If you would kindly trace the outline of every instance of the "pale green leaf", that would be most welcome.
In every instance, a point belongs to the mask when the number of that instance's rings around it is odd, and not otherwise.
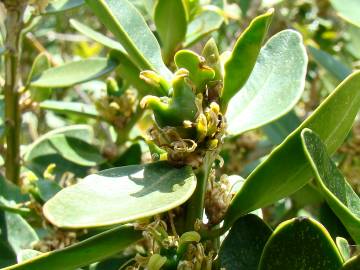
[[[330,0],[330,2],[341,17],[345,19],[347,21],[359,27],[360,27],[360,1],[358,0],[345,0],[347,1],[341,0]]]
[[[114,35],[125,49],[135,64],[142,70],[153,70],[159,72],[165,79],[171,79],[172,75],[163,62],[162,59],[160,47],[155,37],[147,25],[144,19],[134,6],[127,0],[86,0],[86,2],[99,19]]]
[[[191,196],[195,189],[196,183],[195,177],[190,167],[185,167],[178,169],[164,162],[143,165],[135,165],[109,169],[89,176],[75,185],[67,188],[58,193],[44,205],[44,213],[49,221],[59,227],[70,228],[80,228],[97,227],[129,222],[135,220],[161,213],[176,207],[183,203]]]
[[[99,43],[109,48],[113,49],[126,53],[125,50],[120,43],[96,31],[89,27],[74,19],[71,19],[70,22],[71,26],[81,33]]]
[[[52,88],[70,87],[77,84],[86,82],[100,77],[112,71],[116,68],[118,64],[116,61],[103,58],[91,58],[93,59],[88,59],[76,61],[64,64],[64,65],[48,69],[43,72],[35,79],[29,84],[33,87]]]
[[[64,114],[69,114],[88,117],[91,118],[95,118],[95,119],[99,118],[99,115],[94,105],[86,104],[79,102],[55,101],[56,100],[47,100],[42,102],[39,105],[41,109],[49,110],[52,111]]]
[[[50,1],[44,12],[46,14],[52,14],[67,11],[72,9],[77,8],[83,5],[84,5],[85,1],[83,0],[52,0],[54,1]]]
[[[237,135],[249,130],[254,129],[273,121],[290,111],[298,101],[301,96],[304,89],[307,63],[306,51],[303,45],[301,36],[297,32],[290,30],[284,30],[271,38],[261,50],[256,64],[251,74],[244,87],[231,99],[226,113],[226,117],[228,121],[228,132],[232,135]]]

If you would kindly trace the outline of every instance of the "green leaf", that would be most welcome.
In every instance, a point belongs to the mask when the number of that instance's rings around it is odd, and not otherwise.
[[[43,72],[51,67],[49,60],[45,52],[37,56],[34,61],[31,68],[30,72],[29,72],[26,84],[28,86],[30,85],[31,81],[35,80]],[[51,89],[49,88],[42,88],[30,87],[30,91],[32,99],[33,100],[39,102],[46,99],[50,97],[51,93]]]
[[[16,263],[16,255],[19,255],[22,249],[31,248],[32,244],[36,243],[39,240],[35,232],[31,227],[20,215],[8,212],[0,211],[0,267],[4,267],[12,263]],[[0,196],[0,203],[10,206],[15,205]]]
[[[348,241],[344,238],[340,237],[336,237],[336,244],[343,259],[345,261],[349,260],[350,258],[351,251],[350,248]]]
[[[183,43],[184,48],[190,47],[203,38],[208,35],[212,32],[220,28],[224,21],[224,17],[215,12],[207,10],[197,15],[195,19],[188,24],[186,36],[184,44]]]
[[[352,258],[344,264],[342,268],[340,269],[343,270],[357,270],[359,269],[360,261],[360,255],[357,256]]]
[[[360,198],[354,191],[351,186],[337,168],[335,163],[331,159],[327,152],[326,146],[323,143],[317,134],[308,129],[304,129],[301,134],[304,150],[307,158],[312,167],[316,182],[324,197],[330,207],[342,222],[355,242],[360,245]]]
[[[116,41],[98,32],[74,19],[71,19],[70,22],[71,26],[81,33],[99,43],[109,48],[117,50],[122,52],[126,54],[126,52],[122,45]]]
[[[302,270],[306,269],[319,270],[338,270],[342,264],[342,258],[329,234],[323,226],[315,220],[302,217],[283,222],[278,226],[271,236],[265,247],[260,260],[259,270],[277,270],[281,269]]]
[[[71,126],[68,126],[64,128],[55,129],[47,133],[40,137],[34,142],[30,145],[26,151],[23,159],[27,162],[41,156],[44,156],[53,154],[57,154],[57,151],[51,143],[50,140],[53,136],[62,135],[67,137],[76,138],[85,142],[91,143],[93,139],[93,131],[91,126],[85,125],[75,125]]]
[[[81,6],[85,3],[84,0],[53,0],[55,1],[50,1],[50,2],[46,8],[44,14],[52,14],[67,11],[72,9],[77,8]]]
[[[94,146],[82,140],[77,138],[69,137],[63,134],[52,136],[49,140],[51,144],[63,158],[81,166],[95,166],[106,161],[101,155],[98,149]]]
[[[221,98],[221,102],[224,107],[226,107],[231,98],[244,86],[250,75],[255,65],[263,42],[267,34],[273,15],[273,10],[270,11],[255,18],[240,36],[237,41],[230,56],[224,65],[225,74],[224,77],[224,86]]]
[[[302,129],[309,128],[317,132],[325,143],[329,153],[333,153],[342,143],[352,126],[354,120],[360,107],[360,72],[356,72],[351,75],[335,89],[313,113],[310,117],[303,122],[297,129],[286,138],[284,142],[274,149],[267,159],[262,162],[250,175],[245,182],[244,186],[235,196],[230,205],[225,218],[225,227],[231,225],[237,218],[254,210],[268,205],[294,193],[308,182],[312,174],[310,165],[307,160],[302,145],[300,135]]]
[[[57,101],[53,100],[48,100],[44,101],[39,104],[40,108],[47,110],[49,110],[63,114],[71,114],[93,118],[98,119],[99,115],[95,107],[95,106],[78,102]]]
[[[86,0],[86,2],[102,23],[110,30],[123,46],[135,64],[142,70],[151,70],[159,72],[166,79],[171,79],[172,75],[163,62],[162,59],[160,47],[155,37],[147,25],[143,17],[129,1],[125,0]]]
[[[349,0],[345,1],[339,0],[330,0],[330,2],[339,15],[347,21],[359,27],[360,27],[360,2],[357,0]]]
[[[66,248],[47,253],[41,255],[16,265],[10,266],[1,270],[41,270],[45,269],[58,270],[73,270],[79,267],[85,266],[95,262],[100,261],[117,253],[123,250],[136,241],[142,238],[142,231],[135,231],[131,226],[119,226],[119,227],[112,229],[89,238],[83,241]]]
[[[287,113],[298,101],[304,89],[307,63],[306,51],[302,43],[302,38],[297,32],[290,30],[285,30],[275,35],[269,40],[261,51],[256,64],[251,74],[244,87],[230,101],[226,115],[228,122],[228,132],[232,135],[236,135],[261,126],[273,121]],[[235,76],[232,80],[236,81]]]
[[[292,110],[285,115],[273,122],[267,125],[262,127],[262,129],[271,142],[275,144],[275,145],[279,144],[292,132],[301,124],[301,120],[299,118],[296,114],[294,110]]]
[[[115,59],[118,63],[117,72],[121,78],[125,79],[129,83],[136,88],[141,96],[149,95],[159,95],[163,96],[163,94],[159,92],[156,88],[149,85],[144,80],[140,79],[140,74],[141,70],[131,61],[127,55],[119,51],[110,51],[110,58]]]
[[[333,76],[338,80],[341,81],[345,79],[350,73],[351,75],[351,69],[331,55],[326,52],[311,46],[307,46],[310,52],[316,61],[322,66]]]
[[[272,231],[262,219],[255,215],[249,214],[237,220],[224,240],[220,248],[219,254],[220,266],[228,270],[235,270],[239,269],[248,270],[257,270],[262,252],[265,245],[272,232]]]
[[[185,0],[158,0],[155,6],[154,11],[154,20],[156,27],[157,31],[159,34],[162,45],[163,56],[166,62],[171,62],[173,56],[176,48],[180,45],[185,38],[187,29],[187,12],[186,7],[184,3]]]
[[[144,165],[135,165],[110,169],[98,173],[87,177],[76,185],[64,189],[47,202],[44,207],[44,211],[45,215],[49,221],[59,227],[70,228],[82,228],[97,227],[123,223],[150,216],[167,211],[182,204],[191,196],[195,189],[196,183],[195,177],[190,167],[186,167],[179,169],[163,162]]]
[[[117,67],[118,63],[112,60],[104,58],[91,58],[93,59],[88,59],[71,62],[63,65],[46,70],[39,75],[36,79],[31,82],[31,87],[52,88],[57,88],[68,87],[72,86],[76,84],[83,83],[100,77],[112,71]]]
[[[59,184],[57,184],[57,182],[50,180],[38,179],[36,182],[36,183],[38,190],[38,194],[41,200],[42,200],[45,202],[49,200],[51,198],[58,192],[62,189],[61,188]]]

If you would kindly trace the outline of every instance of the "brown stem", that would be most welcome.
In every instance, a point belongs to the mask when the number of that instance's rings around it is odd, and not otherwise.
[[[21,86],[21,79],[19,67],[21,50],[20,46],[21,40],[21,31],[23,27],[23,15],[26,7],[27,1],[23,0],[4,0],[4,4],[7,11],[5,23],[6,31],[7,32],[5,42],[6,51],[4,60],[5,66],[5,83],[4,87],[5,99],[5,114],[6,136],[6,145],[7,145],[5,161],[6,178],[14,183],[19,183],[20,167],[20,131],[21,119],[19,103],[19,90]]]

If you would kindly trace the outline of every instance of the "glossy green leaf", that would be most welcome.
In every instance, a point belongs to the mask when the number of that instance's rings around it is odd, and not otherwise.
[[[318,135],[308,129],[304,129],[301,134],[304,150],[307,158],[312,167],[316,182],[324,197],[330,207],[342,222],[356,243],[360,245],[360,198],[354,191],[351,186],[346,180],[328,154],[326,147],[322,142]]]
[[[189,47],[193,45],[200,40],[211,33],[211,32],[215,31],[220,28],[224,21],[224,18],[216,12],[208,10],[209,11],[204,11],[198,15],[197,15],[195,19],[188,24],[188,26],[185,40],[184,45],[185,48]]]
[[[249,214],[237,220],[232,227],[229,233],[224,240],[220,248],[219,254],[220,266],[228,270],[235,270],[239,269],[246,270],[257,270],[262,252],[265,245],[272,232],[272,231],[262,219],[255,215]]]
[[[106,36],[101,33],[96,31],[89,27],[74,19],[71,19],[70,22],[71,26],[81,33],[99,43],[109,48],[113,49],[126,53],[125,50],[120,43]]]
[[[95,262],[100,261],[123,250],[136,241],[142,238],[142,231],[135,231],[131,226],[121,226],[94,236],[83,241],[66,248],[47,253],[41,255],[16,265],[10,266],[1,270],[41,270],[45,269],[58,270],[73,270],[79,267],[85,266]]]
[[[55,1],[50,1],[50,2],[46,8],[44,13],[47,14],[52,14],[67,11],[81,6],[84,5],[85,1],[83,0],[53,0]]]
[[[30,72],[29,72],[26,84],[28,86],[30,85],[31,81],[36,80],[38,76],[40,76],[42,72],[43,72],[51,67],[50,62],[45,52],[36,57],[32,65]],[[46,99],[50,97],[51,93],[51,89],[49,88],[42,88],[30,87],[30,91],[32,100],[39,102]]]
[[[342,258],[329,234],[323,226],[315,220],[303,217],[289,220],[282,223],[277,227],[266,244],[260,260],[259,270],[277,270],[281,269],[286,270],[302,270],[306,269],[319,270],[338,270],[342,264]]]
[[[350,247],[348,241],[344,238],[340,237],[336,237],[336,244],[342,257],[344,261],[346,261],[350,259],[351,253]]]
[[[110,169],[89,176],[77,184],[68,188],[64,189],[47,202],[44,207],[44,213],[49,221],[59,227],[70,228],[80,228],[97,227],[123,223],[150,216],[169,210],[182,204],[191,196],[195,189],[196,183],[195,177],[190,167],[186,167],[178,169],[164,162],[160,162],[144,165],[135,165]]]
[[[230,101],[226,114],[228,122],[228,132],[232,135],[236,135],[261,126],[273,121],[287,113],[298,101],[301,96],[304,89],[307,63],[306,51],[302,43],[302,38],[297,32],[290,30],[285,30],[275,35],[269,40],[261,51],[256,64],[251,74],[244,87]]]
[[[163,62],[162,59],[160,47],[155,37],[147,25],[144,19],[132,4],[127,0],[86,0],[86,2],[102,23],[110,30],[123,46],[135,64],[142,70],[151,70],[159,72],[165,79],[171,79],[172,75]]]
[[[166,62],[170,62],[174,54],[176,48],[182,43],[185,38],[187,29],[187,12],[185,4],[185,0],[158,0],[154,8],[154,21],[161,40],[163,56]]]
[[[340,269],[343,270],[359,270],[360,260],[360,255],[356,256],[352,258],[344,264],[342,268]]]
[[[331,55],[326,52],[311,46],[307,46],[310,52],[316,61],[322,66],[332,75],[338,80],[341,81],[345,79],[351,72],[351,69]]]
[[[237,218],[254,210],[268,205],[294,193],[308,182],[312,174],[311,168],[303,150],[300,135],[302,129],[309,128],[317,132],[325,143],[329,153],[333,153],[342,143],[352,126],[354,120],[360,108],[360,72],[355,72],[339,85],[308,118],[276,148],[272,152],[250,175],[245,182],[244,186],[235,196],[230,205],[225,218],[225,226],[231,225]]]
[[[63,134],[59,134],[51,137],[49,139],[50,144],[53,146],[62,157],[76,164],[83,166],[95,166],[106,161],[101,155],[99,151],[95,146],[77,138],[67,136]]]
[[[273,10],[268,12],[255,18],[240,36],[237,41],[230,56],[224,64],[224,85],[221,100],[222,105],[226,107],[231,98],[239,91],[242,89],[249,77],[255,65],[263,42],[267,34],[273,15]]]
[[[345,0],[347,1],[339,0],[330,0],[330,2],[339,15],[347,21],[359,27],[360,27],[360,1],[356,0]]]
[[[40,137],[34,142],[29,146],[25,153],[24,160],[27,162],[38,157],[43,156],[54,154],[57,154],[57,150],[54,147],[50,142],[51,137],[59,135],[64,135],[67,137],[76,138],[85,142],[91,143],[93,139],[93,131],[91,126],[85,125],[74,125],[63,128],[56,129],[49,132]]]
[[[69,87],[77,84],[86,82],[100,77],[112,71],[116,68],[118,64],[116,61],[103,58],[94,58],[92,59],[88,59],[71,62],[57,67],[51,68],[41,73],[36,79],[31,82],[31,87],[54,88]]]
[[[63,114],[71,114],[81,116],[98,119],[99,115],[95,107],[95,106],[78,102],[57,101],[53,100],[47,100],[45,101],[44,101],[39,104],[40,108],[56,112]]]

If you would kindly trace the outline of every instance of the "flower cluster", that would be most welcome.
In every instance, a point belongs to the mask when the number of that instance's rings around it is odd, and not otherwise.
[[[152,146],[150,149],[154,157],[165,157],[169,162],[179,165],[190,165],[194,168],[198,167],[202,164],[205,154],[210,151],[216,151],[222,143],[222,139],[225,131],[226,123],[219,104],[219,98],[221,94],[222,86],[222,71],[218,51],[214,42],[211,39],[206,45],[201,56],[189,50],[181,50],[175,56],[175,62],[177,69],[168,91],[168,96],[164,97],[150,96],[145,96],[140,103],[142,107],[150,108],[154,112],[155,123],[154,127],[150,130],[151,142]],[[146,72],[141,75],[147,82],[151,81],[154,77],[152,73]]]

